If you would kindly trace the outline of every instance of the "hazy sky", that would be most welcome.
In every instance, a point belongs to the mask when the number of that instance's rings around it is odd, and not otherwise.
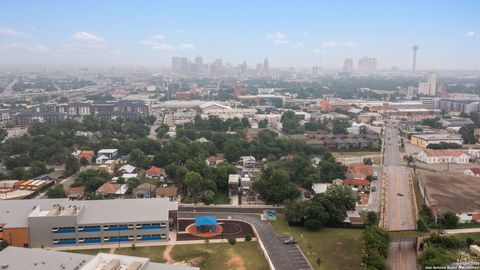
[[[341,67],[345,57],[354,57],[356,66],[358,58],[365,56],[378,58],[379,67],[388,68],[395,65],[408,70],[411,66],[412,56],[411,47],[415,44],[419,45],[417,68],[422,69],[474,69],[480,66],[480,1],[391,1],[263,1],[259,0],[217,1],[64,1],[6,0],[0,2],[0,64],[85,64],[118,65],[123,64],[169,66],[171,56],[178,55],[191,57],[202,56],[207,63],[219,57],[235,65],[245,60],[251,68],[268,56],[272,67],[308,67],[319,65],[326,68]]]

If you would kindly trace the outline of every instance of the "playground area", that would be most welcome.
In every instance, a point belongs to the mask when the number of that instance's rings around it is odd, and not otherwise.
[[[214,220],[210,217],[203,219],[178,219],[178,228],[177,241],[188,240],[217,239],[226,239],[231,237],[236,238],[243,238],[248,235],[255,237],[253,229],[248,223],[242,221],[232,220]]]

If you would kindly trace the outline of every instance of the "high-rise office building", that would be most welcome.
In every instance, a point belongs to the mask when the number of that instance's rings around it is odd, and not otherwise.
[[[371,74],[375,72],[377,67],[377,59],[375,58],[364,57],[361,59],[359,59],[358,64],[358,71],[361,73],[367,74]]]
[[[185,57],[172,57],[172,72],[177,73],[183,74],[187,73],[188,69],[188,59]]]
[[[436,92],[437,82],[437,73],[435,72],[428,72],[427,77],[425,82],[420,82],[419,85],[418,89],[418,93],[422,95],[435,96]]]
[[[264,59],[263,68],[265,72],[268,72],[269,70],[269,62],[267,58]]]
[[[353,59],[351,58],[346,58],[344,62],[343,69],[343,70],[341,71],[346,72],[352,73],[353,71]]]
[[[312,68],[312,75],[316,76],[320,75],[321,68],[317,66],[316,66]]]

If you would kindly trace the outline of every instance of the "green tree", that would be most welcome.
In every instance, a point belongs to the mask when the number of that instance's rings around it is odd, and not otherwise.
[[[419,218],[417,221],[417,230],[421,232],[428,232],[429,230],[429,229],[425,221],[423,220],[425,219]]]
[[[261,128],[267,128],[268,126],[268,119],[262,119],[264,120],[260,120],[258,123],[258,127]]]
[[[80,164],[78,160],[74,157],[70,155],[69,155],[66,160],[65,163],[65,176],[70,176],[76,173],[80,168]]]
[[[254,187],[259,193],[263,199],[266,203],[279,204],[286,200],[291,200],[299,198],[300,193],[296,186],[291,182],[288,175],[285,171],[281,169],[277,169],[270,166],[261,173],[260,179],[254,182]]]
[[[369,211],[367,214],[367,224],[370,225],[376,225],[378,221],[378,218],[376,213],[372,211]]]
[[[281,117],[282,129],[285,133],[289,134],[293,134],[302,133],[303,129],[298,122],[296,118],[295,113],[294,111],[289,110],[285,112],[284,112]]]
[[[45,165],[45,163],[40,161],[33,161],[31,164],[31,166],[30,171],[33,177],[35,177],[44,174],[48,172],[48,170]]]
[[[448,211],[440,216],[439,223],[442,227],[442,228],[451,229],[456,228],[458,225],[459,219],[457,215],[452,212]]]
[[[0,128],[0,142],[2,142],[7,137],[8,133],[6,129],[2,128]]]
[[[89,162],[85,157],[81,157],[80,161],[79,161],[81,166],[86,166],[90,163]]]
[[[228,243],[231,245],[235,245],[236,243],[236,239],[233,237],[229,237],[228,239]]]
[[[475,131],[476,125],[474,124],[468,124],[460,128],[459,132],[461,135],[463,139],[465,144],[474,144],[478,142],[478,141],[474,134],[474,129]]]
[[[325,194],[326,197],[331,201],[338,207],[344,207],[346,211],[347,210],[355,210],[356,203],[358,199],[358,197],[356,193],[348,186],[340,185],[331,185],[327,190]]]
[[[209,190],[205,190],[203,193],[203,202],[207,205],[209,205],[213,203],[215,199],[215,193],[213,191]]]
[[[334,119],[332,122],[332,133],[335,134],[347,134],[347,128],[351,126],[349,122],[345,120]]]
[[[137,148],[135,148],[130,152],[129,159],[129,163],[135,166],[143,168],[146,168],[151,162],[150,158],[148,158],[143,151]]]
[[[51,187],[47,190],[47,194],[48,198],[64,198],[65,196],[64,188],[62,184],[57,184]]]

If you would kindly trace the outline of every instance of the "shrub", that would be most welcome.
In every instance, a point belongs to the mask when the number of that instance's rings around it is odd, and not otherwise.
[[[249,242],[250,241],[252,240],[252,236],[249,234],[248,233],[245,237],[245,241]]]
[[[236,243],[236,239],[233,237],[229,237],[228,239],[228,243],[231,245],[235,245]]]
[[[423,219],[421,218],[417,220],[417,230],[421,232],[428,232],[429,229],[427,225]]]

